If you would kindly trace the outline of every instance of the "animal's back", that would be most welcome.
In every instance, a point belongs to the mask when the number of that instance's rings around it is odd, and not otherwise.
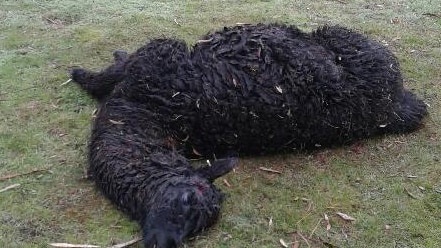
[[[192,145],[208,152],[237,149],[247,153],[307,147],[336,145],[388,131],[385,127],[397,121],[396,110],[405,96],[398,61],[387,49],[377,42],[357,33],[341,27],[325,27],[312,33],[304,33],[294,27],[274,24],[268,25],[260,24],[231,27],[208,35],[195,45],[192,52],[192,64],[201,72],[202,99],[198,99],[199,112]]]

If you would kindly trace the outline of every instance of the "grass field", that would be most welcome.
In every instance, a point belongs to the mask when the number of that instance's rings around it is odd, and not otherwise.
[[[124,1],[99,0],[91,1],[61,0],[1,0],[0,8],[0,247],[46,247],[53,242],[100,245],[104,247],[130,240],[139,235],[139,228],[98,193],[93,184],[85,179],[87,142],[95,103],[73,84],[62,84],[69,79],[68,70],[74,66],[98,69],[110,62],[112,51],[116,49],[134,50],[152,37],[177,37],[192,43],[210,30],[237,23],[276,22],[294,24],[307,32],[323,24],[338,24],[355,29],[387,45],[400,60],[407,87],[414,90],[427,104],[430,113],[420,131],[407,135],[380,137],[340,148],[320,150],[312,153],[283,154],[265,157],[243,158],[236,172],[226,176],[229,186],[220,179],[217,183],[229,196],[224,204],[222,217],[214,228],[186,244],[191,247],[282,247],[281,238],[290,247],[441,247],[441,0],[389,1],[366,0],[299,1],[277,0],[216,0]],[[355,221],[343,220],[337,212],[352,216]],[[259,167],[277,169],[281,174],[262,171]]]

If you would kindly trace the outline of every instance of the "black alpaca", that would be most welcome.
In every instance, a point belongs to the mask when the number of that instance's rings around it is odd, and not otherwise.
[[[204,36],[190,51],[183,41],[168,39],[153,40],[129,56],[122,52],[115,52],[115,64],[98,74],[80,68],[73,70],[72,77],[79,85],[102,103],[92,134],[90,150],[90,174],[107,196],[143,225],[146,247],[173,247],[186,237],[195,234],[212,223],[217,217],[221,197],[219,191],[208,180],[225,173],[235,165],[235,159],[220,160],[218,165],[194,171],[183,156],[225,154],[232,150],[250,154],[287,149],[337,145],[380,134],[409,132],[418,128],[426,112],[425,105],[411,93],[403,88],[402,79],[396,58],[380,44],[352,31],[339,27],[325,27],[310,33],[303,33],[293,26],[259,24],[232,27]]]
[[[231,171],[238,161],[235,157],[220,159],[211,162],[209,166],[202,167],[195,169],[191,166],[187,159],[177,152],[182,149],[180,144],[174,141],[167,124],[174,107],[178,107],[181,103],[170,103],[168,112],[158,112],[158,107],[138,99],[137,95],[145,94],[129,84],[121,84],[116,87],[115,93],[109,97],[91,84],[99,78],[100,86],[113,88],[112,81],[114,77],[119,80],[119,76],[113,72],[119,70],[115,64],[103,77],[83,74],[92,83],[84,88],[100,101],[100,107],[94,122],[89,149],[89,164],[88,173],[90,178],[94,180],[103,193],[123,211],[139,222],[142,227],[145,247],[166,248],[179,246],[185,239],[198,233],[211,226],[218,218],[224,195],[211,183],[217,178]],[[115,56],[116,64],[125,61],[125,53],[116,51]]]
[[[153,40],[128,57],[123,63],[116,63],[99,74],[80,69],[73,70],[73,79],[97,98],[111,93],[115,84],[121,81],[132,86],[133,98],[168,111],[170,102],[181,104],[170,113],[175,117],[167,123],[175,138],[187,144],[187,156],[191,150],[204,155],[221,154],[232,149],[247,154],[253,154],[270,151],[345,144],[355,140],[385,133],[406,133],[418,128],[426,111],[425,104],[404,88],[398,62],[392,53],[379,43],[353,31],[340,27],[323,27],[311,33],[304,33],[292,26],[260,24],[230,27],[205,36],[189,51],[184,42],[175,40]],[[107,78],[113,78],[111,84]]]
[[[223,195],[211,182],[229,171],[237,164],[237,159],[233,158],[220,159],[212,162],[210,166],[194,169],[184,157],[176,152],[177,147],[172,142],[163,126],[164,119],[147,106],[117,93],[102,104],[95,120],[91,139],[89,155],[89,175],[101,190],[110,200],[118,205],[120,209],[139,222],[143,229],[143,236],[146,247],[176,247],[186,238],[196,234],[212,225],[218,218]]]

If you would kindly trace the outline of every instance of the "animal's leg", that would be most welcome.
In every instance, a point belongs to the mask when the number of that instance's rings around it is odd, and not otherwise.
[[[218,178],[226,174],[232,170],[236,165],[238,163],[238,159],[235,157],[231,157],[233,158],[224,158],[216,160],[213,161],[209,166],[205,166],[197,169],[196,172],[211,181],[213,181]]]
[[[94,72],[81,68],[76,68],[72,70],[71,75],[72,79],[79,84],[81,88],[87,92],[93,97],[98,100],[101,100],[108,96],[113,90],[116,84],[124,80],[125,76],[125,63],[127,60],[127,53],[123,51],[115,51],[113,54],[115,61],[115,63],[108,67],[104,70],[100,72]]]

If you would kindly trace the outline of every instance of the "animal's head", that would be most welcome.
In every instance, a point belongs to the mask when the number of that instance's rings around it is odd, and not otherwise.
[[[213,180],[223,175],[232,170],[237,163],[237,158],[228,158],[219,160],[212,162],[210,167],[198,169],[191,175],[179,177],[167,183],[157,191],[162,194],[156,196],[153,208],[151,209],[143,222],[143,233],[144,243],[146,248],[170,248],[179,246],[187,237],[192,236],[214,224],[218,217],[223,198],[223,194],[212,183]]]

